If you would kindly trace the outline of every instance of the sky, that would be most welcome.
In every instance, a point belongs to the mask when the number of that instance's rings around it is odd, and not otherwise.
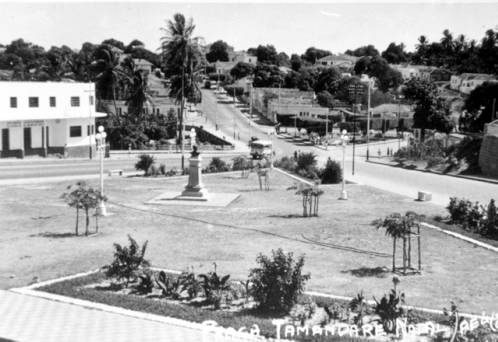
[[[498,30],[498,0],[484,3],[461,3],[434,1],[377,3],[366,0],[354,3],[345,1],[313,3],[308,2],[276,3],[253,2],[191,3],[169,2],[58,2],[4,2],[0,0],[2,16],[0,23],[0,43],[6,45],[18,37],[45,47],[66,45],[78,50],[84,42],[98,43],[108,38],[114,38],[127,44],[134,39],[142,41],[149,50],[156,51],[163,32],[159,29],[178,12],[193,18],[196,27],[194,35],[202,37],[208,43],[221,39],[233,46],[237,50],[244,50],[262,44],[272,44],[279,51],[302,54],[307,48],[312,46],[338,53],[372,43],[379,51],[384,51],[390,42],[404,43],[409,51],[413,51],[420,35],[424,35],[431,41],[440,41],[443,29],[448,29],[456,36],[462,34],[473,39],[480,40],[488,29]]]

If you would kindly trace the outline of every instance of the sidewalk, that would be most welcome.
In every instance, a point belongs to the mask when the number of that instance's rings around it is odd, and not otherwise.
[[[112,342],[116,341],[143,342],[147,341],[154,342],[160,341],[175,342],[202,342],[202,336],[201,331],[109,312],[87,308],[7,291],[0,291],[0,339],[8,339],[18,342],[24,341],[29,342],[62,342],[66,341],[77,342]]]
[[[498,184],[498,180],[490,177],[465,175],[446,173],[425,169],[412,168],[405,166],[401,165],[401,164],[394,161],[389,160],[385,160],[381,158],[376,159],[371,158],[366,162],[375,164],[403,169],[411,171],[415,171],[427,173],[431,173],[439,175],[465,179],[478,181],[495,184]]]

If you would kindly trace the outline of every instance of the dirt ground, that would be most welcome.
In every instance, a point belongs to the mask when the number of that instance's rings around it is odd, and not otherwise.
[[[392,273],[377,276],[364,274],[379,267],[391,267],[392,240],[370,224],[373,220],[394,212],[414,211],[426,215],[445,215],[444,208],[378,190],[367,186],[347,185],[350,200],[339,201],[340,185],[321,186],[326,191],[320,200],[319,218],[300,218],[302,213],[301,198],[288,188],[295,183],[292,179],[275,172],[272,175],[271,191],[259,191],[255,174],[243,180],[238,172],[205,176],[203,180],[210,192],[240,193],[240,197],[225,208],[191,206],[151,205],[144,203],[165,191],[181,190],[186,183],[186,178],[124,178],[114,177],[106,180],[106,193],[109,197],[108,211],[113,214],[100,221],[100,234],[88,237],[70,235],[74,231],[75,211],[67,206],[59,197],[72,182],[4,186],[0,191],[0,288],[4,289],[28,284],[35,280],[44,280],[97,268],[111,262],[114,242],[125,244],[128,233],[140,242],[149,241],[147,255],[153,266],[179,270],[193,266],[197,272],[211,271],[215,262],[220,273],[230,273],[233,278],[245,278],[259,253],[269,254],[272,249],[282,248],[287,252],[306,255],[305,271],[312,274],[306,289],[340,295],[353,296],[362,290],[368,298],[381,296],[391,288]],[[406,293],[407,304],[439,309],[449,306],[454,300],[461,310],[472,312],[496,312],[498,273],[497,254],[438,232],[422,228],[422,275],[403,276],[399,288]],[[91,184],[98,185],[95,179]]]

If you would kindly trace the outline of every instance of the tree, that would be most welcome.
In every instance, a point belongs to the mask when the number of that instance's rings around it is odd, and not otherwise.
[[[385,234],[393,239],[393,250],[392,271],[396,272],[396,240],[401,239],[403,240],[403,270],[406,274],[407,268],[411,268],[411,235],[418,232],[414,231],[417,228],[419,234],[418,221],[418,215],[413,212],[406,212],[404,216],[398,213],[394,213],[387,216],[383,219],[375,221],[374,224],[378,229],[383,228],[385,229]],[[420,270],[420,259],[419,261],[419,272]]]
[[[375,56],[379,56],[379,51],[372,45],[365,45],[367,46],[362,46],[354,50],[348,50],[344,53],[353,56],[360,57],[369,56],[373,57]]]
[[[465,125],[470,131],[477,132],[483,131],[485,124],[490,122],[494,119],[493,114],[493,108],[498,113],[498,83],[494,82],[486,82],[472,90],[465,102],[464,108],[469,114],[465,120]]]
[[[300,56],[296,54],[292,54],[290,60],[291,69],[295,71],[299,71],[299,70],[303,64]]]
[[[231,69],[230,74],[232,76],[236,79],[240,79],[246,76],[253,74],[254,72],[255,67],[251,64],[249,63],[239,62]]]
[[[122,63],[126,71],[127,69],[127,86],[126,103],[128,107],[128,115],[132,115],[138,117],[136,118],[141,119],[143,112],[144,105],[148,102],[152,102],[151,96],[148,94],[148,90],[147,75],[142,73],[141,71],[137,69],[132,59],[128,58]]]
[[[392,88],[396,88],[403,83],[402,74],[395,70],[390,67],[385,59],[379,56],[374,57],[364,57],[357,61],[354,68],[355,74],[359,75],[364,74],[377,78],[379,86],[379,89],[385,92]]]
[[[101,201],[105,201],[108,199],[100,193],[101,192],[90,187],[83,181],[78,181],[76,185],[67,187],[68,192],[62,194],[61,198],[63,198],[69,206],[76,209],[76,216],[75,235],[78,236],[79,232],[79,211],[82,210],[85,212],[85,235],[89,235],[89,213],[90,209],[96,209]],[[95,215],[96,221],[96,230],[98,233],[98,215]]]
[[[449,133],[453,128],[453,123],[450,118],[450,114],[448,106],[443,100],[437,96],[437,89],[435,85],[430,82],[422,80],[413,79],[408,82],[403,90],[404,96],[415,103],[414,117],[414,128],[420,128],[422,132],[422,141],[425,137],[425,129],[433,129],[445,133]]]
[[[278,65],[278,59],[277,52],[274,46],[272,45],[258,45],[258,47],[256,48],[250,48],[248,49],[248,53],[257,57],[258,61],[258,62],[266,64],[274,65]]]
[[[107,39],[103,41],[102,41],[101,45],[107,45],[118,48],[119,49],[123,51],[125,50],[125,46],[123,42],[120,41],[113,38],[109,38],[111,39]]]
[[[322,70],[318,76],[314,89],[317,93],[324,91],[328,91],[329,93],[333,94],[337,91],[338,87],[338,83],[341,78],[340,72],[335,68],[327,68]]]
[[[171,78],[171,85],[170,96],[176,99],[176,102],[180,104],[179,130],[183,128],[183,113],[185,101],[187,99],[192,102],[196,103],[200,102],[201,94],[196,81],[196,76],[202,68],[202,58],[199,46],[200,37],[193,37],[193,33],[195,26],[191,18],[187,21],[182,14],[178,13],[173,16],[173,20],[168,20],[165,28],[160,29],[166,34],[161,39],[162,54],[165,72],[166,76]],[[178,134],[179,142],[182,140],[182,134]]]
[[[381,56],[389,63],[394,64],[398,64],[402,63],[407,62],[408,58],[407,54],[404,50],[405,46],[402,42],[398,45],[393,42],[389,44],[389,45],[385,51],[383,51]]]
[[[301,57],[304,60],[312,64],[315,64],[317,60],[324,57],[333,54],[330,52],[331,51],[318,49],[314,47],[309,47]]]
[[[253,83],[255,87],[277,87],[283,83],[284,77],[283,73],[279,70],[278,66],[261,63],[258,63],[254,71],[254,81]]]
[[[221,40],[218,40],[211,45],[209,51],[206,55],[206,58],[208,62],[212,63],[218,61],[229,61],[229,57],[228,52],[229,47],[227,43]]]
[[[124,50],[125,53],[130,53],[137,48],[144,48],[145,44],[141,41],[137,39],[134,39],[128,44]]]
[[[279,52],[277,56],[277,65],[282,66],[286,66],[286,67],[290,66],[290,60],[288,55],[284,52]]]
[[[96,74],[95,78],[96,80],[96,92],[97,98],[115,101],[117,99],[116,88],[120,79],[123,75],[119,65],[119,58],[113,51],[110,45],[101,45],[95,50],[93,58],[92,67]]]
[[[317,94],[317,99],[318,103],[320,106],[332,108],[334,99],[332,95],[326,90],[322,91]]]

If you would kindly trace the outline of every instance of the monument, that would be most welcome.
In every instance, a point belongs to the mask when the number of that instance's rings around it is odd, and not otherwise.
[[[238,198],[240,194],[236,193],[228,193],[208,192],[202,181],[202,159],[198,150],[197,146],[194,146],[189,161],[188,183],[181,192],[168,190],[144,203],[155,205],[172,205],[195,206],[225,207]]]
[[[188,183],[183,192],[175,199],[182,200],[188,200],[207,201],[208,197],[208,191],[204,186],[202,182],[202,159],[197,149],[197,146],[193,146],[193,150],[189,159],[189,173]]]

